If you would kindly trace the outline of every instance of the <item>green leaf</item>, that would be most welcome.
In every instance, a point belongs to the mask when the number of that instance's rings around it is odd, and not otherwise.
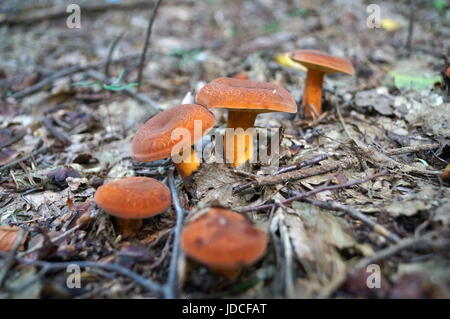
[[[423,164],[425,166],[429,166],[429,164],[424,160],[420,158],[414,158],[414,160],[419,162]]]
[[[435,8],[439,11],[443,11],[447,6],[447,0],[434,0],[433,4]]]
[[[395,86],[400,89],[405,88],[410,88],[415,90],[419,90],[430,89],[434,86],[434,84],[441,81],[441,77],[438,75],[430,77],[418,76],[403,74],[393,71],[389,72],[394,77]]]
[[[274,33],[280,31],[281,28],[277,21],[271,21],[264,25],[264,31]]]

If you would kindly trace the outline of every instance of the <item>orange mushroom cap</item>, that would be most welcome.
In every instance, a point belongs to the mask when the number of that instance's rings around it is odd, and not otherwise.
[[[316,50],[298,50],[291,53],[290,58],[295,61],[300,63],[308,69],[312,70],[316,70],[327,74],[332,73],[340,72],[352,75],[354,74],[354,69],[352,64],[349,60],[342,58],[333,56],[328,54],[328,53]]]
[[[288,91],[281,87],[275,84],[232,78],[224,78],[215,79],[203,87],[196,96],[196,103],[203,105],[209,108],[219,108],[236,109],[241,111],[268,112],[273,112],[273,111],[294,113],[297,112],[297,106],[295,101]]]
[[[266,249],[267,241],[265,233],[253,226],[244,216],[226,209],[212,208],[207,212],[183,228],[180,244],[187,255],[196,260],[213,268],[228,269],[236,268],[254,263],[263,255]]]
[[[98,188],[95,194],[95,201],[100,207],[111,215],[124,219],[144,219],[162,213],[170,207],[172,201],[170,191],[166,185],[152,178],[144,177],[127,177],[122,179],[104,184]]]
[[[182,140],[182,137],[175,139],[171,138],[172,132],[179,128],[184,128],[190,131],[191,137],[191,145],[195,143],[196,139],[202,138],[194,135],[194,120],[201,120],[202,137],[215,123],[215,119],[212,113],[203,106],[194,104],[182,104],[173,107],[165,111],[158,114],[149,120],[139,129],[134,138],[132,144],[132,156],[137,160],[147,162],[166,158],[171,155],[172,148]]]

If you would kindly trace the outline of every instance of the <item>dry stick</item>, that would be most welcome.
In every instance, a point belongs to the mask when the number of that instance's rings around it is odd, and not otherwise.
[[[131,270],[118,264],[96,262],[90,261],[79,261],[57,262],[33,261],[21,258],[16,259],[21,263],[24,264],[41,267],[43,268],[43,273],[53,270],[58,270],[65,269],[71,265],[77,265],[84,268],[86,267],[103,269],[121,274],[133,280],[150,292],[161,294],[163,289],[161,285],[143,277]]]
[[[110,77],[110,70],[111,59],[116,47],[125,34],[127,30],[123,30],[116,39],[112,43],[108,53],[104,69],[104,73],[107,79],[108,78]]]
[[[18,132],[16,132],[18,133],[12,136],[12,137],[7,140],[3,141],[5,142],[0,143],[0,149],[1,149],[15,143],[20,140],[26,135],[26,131],[24,130]]]
[[[139,67],[137,80],[138,84],[137,90],[139,93],[141,86],[142,78],[145,61],[150,41],[151,34],[154,21],[156,17],[158,9],[162,1],[163,0],[157,0],[152,10],[152,11],[147,29],[146,34],[146,38],[144,47],[141,55]]]
[[[412,39],[414,26],[415,10],[416,9],[413,2],[415,2],[413,0],[409,0],[408,4],[409,6],[409,20],[407,37],[406,44],[406,48],[409,54],[411,53],[412,43]]]
[[[16,255],[18,250],[21,245],[24,238],[27,232],[23,229],[21,228],[18,233],[16,238],[15,239],[13,246],[10,252],[7,256],[3,266],[3,270],[1,274],[0,275],[0,287],[2,287],[10,268],[13,264],[16,258]]]
[[[379,173],[370,176],[364,179],[360,180],[353,181],[342,184],[326,186],[322,186],[307,192],[302,193],[284,200],[278,203],[260,205],[258,206],[245,207],[234,209],[240,213],[246,213],[256,211],[265,210],[271,208],[275,205],[277,206],[290,204],[291,202],[299,200],[321,192],[329,190],[333,190],[350,187],[361,184],[385,175],[388,173],[384,170]]]
[[[41,118],[41,122],[56,139],[66,145],[71,144],[71,143],[70,139],[66,133],[60,130],[53,125],[47,115],[42,115]]]
[[[274,175],[276,175],[284,173],[302,168],[306,166],[309,166],[317,163],[327,159],[329,157],[325,154],[320,154],[322,155],[319,155],[310,159],[304,160],[297,164],[285,167],[277,171]]]
[[[145,9],[152,6],[152,2],[148,0],[131,1],[124,1],[120,3],[108,3],[97,5],[84,5],[81,7],[83,15],[86,14],[103,13],[107,11],[116,10],[124,11],[125,10]],[[46,20],[53,20],[57,19],[66,18],[68,14],[64,6],[64,10],[47,10],[47,11],[33,16],[25,17],[21,18],[16,16],[8,17],[0,21],[0,25],[15,25],[26,24],[28,25],[37,23],[41,23]],[[190,5],[192,5],[196,2],[192,1],[184,1],[176,0],[178,1],[171,0],[172,3]]]
[[[172,195],[172,200],[176,213],[176,223],[175,227],[171,260],[170,262],[168,278],[163,290],[165,298],[172,299],[177,297],[177,284],[178,264],[178,260],[180,252],[180,248],[179,244],[180,240],[181,230],[183,223],[185,212],[181,205],[175,183],[174,179],[173,170],[169,170],[168,175],[168,185]]]
[[[151,116],[156,114],[159,112],[158,109],[156,102],[150,98],[142,94],[138,93],[134,90],[130,88],[125,88],[123,91],[129,96],[135,99],[139,102],[147,107],[148,115]],[[88,70],[86,73],[88,76],[99,81],[106,82],[109,80],[109,79],[101,73],[97,71],[93,70]]]
[[[396,243],[400,242],[401,240],[399,237],[391,232],[383,226],[375,222],[366,216],[365,214],[358,210],[334,201],[320,201],[314,200],[307,198],[300,199],[300,200],[321,208],[329,210],[340,211],[347,213],[352,217],[361,221],[365,224],[372,228],[374,231],[390,240],[391,242]]]
[[[91,69],[95,69],[104,65],[108,62],[106,60],[91,64],[84,66],[74,66],[66,68],[56,72],[37,83],[28,88],[15,93],[10,96],[16,99],[20,99],[35,93],[39,91],[44,87],[50,84],[54,81],[60,78]],[[134,54],[132,55],[128,55],[111,61],[110,63],[118,63],[126,61],[135,58],[139,55]]]
[[[79,229],[82,226],[80,225],[76,225],[68,230],[62,234],[50,240],[50,243],[55,244],[60,240]],[[18,255],[19,258],[23,257],[27,255],[37,251],[43,248],[45,243],[40,243],[26,251],[19,254]]]
[[[272,176],[277,175],[298,169],[315,164],[328,158],[326,154],[322,154],[307,160],[301,161],[300,163],[290,166],[285,167],[279,170],[272,175],[269,176]],[[259,184],[257,185],[252,185],[256,182],[250,182],[236,186],[233,190],[234,193],[238,193],[249,188],[259,186]],[[252,174],[250,176],[250,174],[246,176],[249,176],[253,178],[257,178],[257,176]],[[243,174],[242,172],[238,172],[236,173]]]
[[[293,252],[292,245],[290,240],[284,218],[279,220],[279,225],[284,249],[285,263],[285,277],[284,275],[285,283],[285,293],[287,298],[292,299],[295,297],[294,280],[292,259],[293,261]]]
[[[27,160],[36,155],[48,149],[48,147],[47,145],[43,145],[39,147],[42,143],[42,139],[38,142],[38,149],[35,150],[19,158],[8,164],[1,166],[0,167],[0,172],[13,167],[22,162]]]
[[[397,253],[402,250],[422,245],[429,246],[445,250],[448,250],[450,245],[450,239],[446,238],[431,239],[437,233],[431,232],[424,236],[419,238],[410,238],[404,239],[395,245],[388,247],[377,252],[374,255],[366,257],[357,262],[351,269],[359,269],[367,267],[367,265],[374,263],[380,260],[391,256]]]
[[[272,185],[280,184],[297,180],[309,177],[327,173],[340,169],[345,169],[357,166],[359,163],[358,159],[352,156],[350,156],[341,160],[325,164],[325,165],[313,167],[301,170],[274,175],[256,177],[255,186]]]
[[[440,144],[438,143],[434,143],[432,144],[428,144],[412,146],[390,149],[386,150],[385,153],[387,155],[398,155],[408,153],[413,153],[423,151],[431,150],[439,148]]]

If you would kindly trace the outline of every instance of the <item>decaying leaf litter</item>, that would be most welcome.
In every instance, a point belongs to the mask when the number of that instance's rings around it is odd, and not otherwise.
[[[107,5],[102,1],[82,2],[82,29],[67,29],[64,3],[40,1],[37,9],[5,0],[1,6],[7,17],[0,21],[0,86],[2,91],[0,141],[0,246],[1,254],[0,289],[2,297],[129,298],[168,296],[166,279],[177,272],[176,295],[182,298],[245,297],[249,298],[386,297],[449,297],[450,189],[440,174],[449,162],[450,108],[445,70],[450,44],[449,8],[417,0],[411,48],[407,48],[409,6],[405,3],[382,2],[383,29],[367,29],[365,1],[330,1],[230,1],[162,1],[155,21],[139,94],[131,84],[135,83],[152,4],[129,0]],[[272,113],[258,116],[256,127],[283,127],[279,167],[255,164],[234,168],[212,162],[204,163],[188,183],[175,179],[182,208],[191,214],[210,206],[222,206],[242,212],[270,237],[265,258],[230,281],[182,256],[171,264],[176,213],[174,209],[146,221],[137,238],[123,240],[115,231],[110,218],[96,206],[92,196],[102,183],[128,176],[149,176],[165,182],[173,164],[168,160],[146,163],[132,161],[130,144],[138,127],[157,112],[178,104],[214,78],[245,72],[251,80],[274,82],[287,89],[298,101],[303,93],[305,73],[280,66],[274,59],[276,54],[302,48],[313,48],[351,59],[357,76],[328,76],[324,84],[324,114],[314,121],[304,119],[301,107],[298,114]],[[67,289],[65,267],[76,260],[82,268],[82,288]],[[366,265],[379,264],[382,274],[381,289],[367,289]],[[213,132],[223,132],[227,112],[215,111],[217,124]]]

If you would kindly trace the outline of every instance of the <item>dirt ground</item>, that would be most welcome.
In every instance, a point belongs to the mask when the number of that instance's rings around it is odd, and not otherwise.
[[[200,298],[450,298],[450,181],[441,174],[450,161],[450,72],[445,73],[450,64],[450,3],[446,1],[378,1],[381,18],[379,28],[370,28],[368,5],[374,1],[350,0],[315,1],[235,0],[163,0],[154,21],[139,93],[136,89],[140,58],[154,1],[72,1],[81,7],[81,28],[68,28],[67,1],[0,1],[0,298],[138,298],[161,297]],[[155,114],[181,103],[211,80],[244,72],[251,80],[275,83],[288,90],[299,104],[298,114],[270,113],[257,116],[257,128],[282,128],[279,168],[258,162],[237,168],[207,162],[185,183],[176,175],[177,192],[188,218],[207,207],[222,206],[245,214],[270,239],[265,255],[256,264],[244,268],[236,278],[225,278],[181,254],[174,265],[169,261],[179,242],[173,241],[177,213],[174,208],[145,221],[143,229],[133,238],[124,239],[117,233],[109,215],[97,207],[93,195],[101,184],[128,176],[147,176],[166,182],[173,165],[169,159],[142,164],[132,159],[130,146],[137,129]],[[356,75],[326,75],[323,96],[324,113],[317,120],[307,120],[301,102],[307,73],[283,66],[276,59],[277,54],[301,49],[316,49],[351,60]],[[81,265],[81,287],[71,288],[67,286],[67,264]],[[163,285],[171,273],[177,274],[172,294],[166,295],[150,285]],[[223,133],[227,112],[214,111],[217,123],[212,132]],[[279,174],[272,171],[300,163],[304,166]],[[380,284],[371,288],[368,282]]]

